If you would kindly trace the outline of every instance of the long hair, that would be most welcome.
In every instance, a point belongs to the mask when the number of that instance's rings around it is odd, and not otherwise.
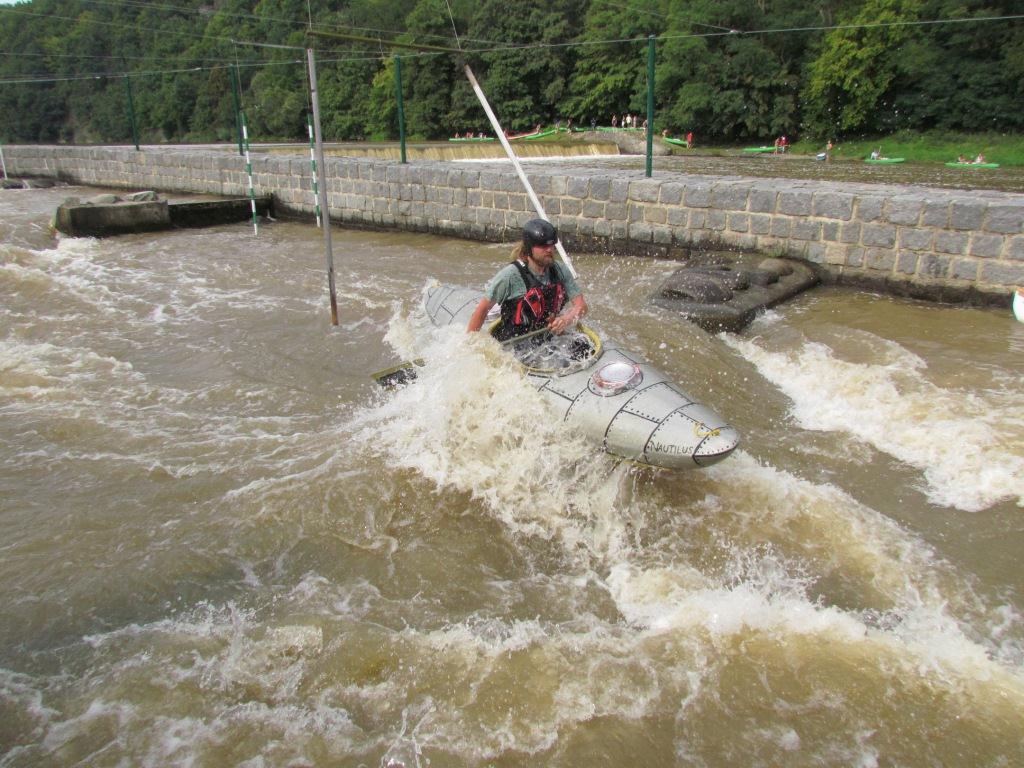
[[[528,263],[528,257],[531,253],[527,249],[524,243],[521,240],[513,249],[511,253],[512,259],[514,260],[523,262],[524,264]]]

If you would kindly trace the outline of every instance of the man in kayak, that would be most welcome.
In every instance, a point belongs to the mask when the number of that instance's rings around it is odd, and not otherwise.
[[[545,326],[554,334],[560,334],[570,328],[586,313],[588,308],[582,292],[566,266],[554,260],[554,246],[558,239],[557,230],[551,223],[542,219],[533,219],[524,224],[521,243],[517,244],[512,254],[514,261],[501,269],[487,284],[485,297],[481,299],[469,321],[467,331],[472,332],[479,331],[492,307],[500,304],[502,323],[497,337],[502,340],[521,335]]]

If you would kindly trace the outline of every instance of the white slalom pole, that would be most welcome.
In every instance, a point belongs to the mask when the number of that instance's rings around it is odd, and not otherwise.
[[[501,126],[493,112],[469,65],[464,65],[464,71],[496,134],[512,164],[525,188],[528,195],[538,216],[545,220],[549,219],[531,185],[507,139]],[[560,240],[555,243],[558,254],[575,279],[578,275]]]
[[[3,177],[5,180],[8,179],[8,176],[4,159],[3,154],[2,144],[0,144],[0,168],[2,168]]]

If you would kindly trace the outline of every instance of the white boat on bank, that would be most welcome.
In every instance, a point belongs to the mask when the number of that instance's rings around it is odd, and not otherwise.
[[[705,467],[724,459],[739,445],[739,433],[712,410],[696,401],[641,358],[583,325],[576,333],[528,339],[510,347],[525,368],[528,378],[567,423],[602,445],[606,452],[645,464],[674,469]],[[458,325],[465,326],[483,294],[480,290],[450,285],[437,285],[426,290],[425,307],[428,317],[436,326]]]

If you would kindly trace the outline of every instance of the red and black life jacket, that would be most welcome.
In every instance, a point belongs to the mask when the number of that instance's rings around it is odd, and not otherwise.
[[[526,293],[521,296],[508,299],[501,303],[501,324],[494,335],[499,340],[504,340],[532,331],[545,325],[560,312],[565,303],[566,295],[565,288],[554,265],[548,268],[546,274],[550,284],[542,284],[529,268],[520,261],[513,261],[526,286]]]

